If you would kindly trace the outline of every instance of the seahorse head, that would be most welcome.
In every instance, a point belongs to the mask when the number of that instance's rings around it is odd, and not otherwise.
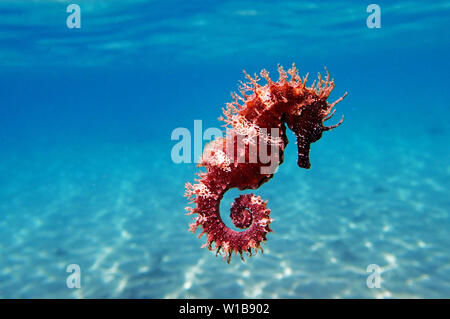
[[[343,117],[337,124],[330,126],[325,126],[324,122],[332,117],[334,113],[334,106],[344,98],[346,94],[335,102],[330,105],[325,98],[318,98],[311,99],[312,103],[308,103],[297,106],[295,110],[285,115],[285,120],[289,128],[293,131],[297,138],[298,156],[298,161],[297,163],[299,167],[308,169],[311,166],[309,157],[310,145],[318,140],[322,137],[323,132],[328,131],[340,125],[343,121]]]

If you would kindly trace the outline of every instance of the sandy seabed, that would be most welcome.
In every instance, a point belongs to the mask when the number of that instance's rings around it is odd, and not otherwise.
[[[450,296],[449,218],[450,152],[444,148],[449,132],[430,130],[425,126],[412,137],[396,126],[386,126],[380,136],[369,125],[359,128],[355,135],[350,121],[347,128],[331,133],[312,146],[311,170],[297,168],[294,142],[288,145],[285,162],[279,169],[274,178],[254,192],[270,202],[273,230],[264,246],[264,255],[259,254],[242,262],[236,256],[228,266],[219,256],[199,247],[205,242],[187,231],[190,217],[185,215],[184,182],[194,179],[194,164],[175,165],[170,159],[170,147],[156,148],[154,143],[137,144],[129,143],[69,144],[46,148],[16,149],[0,157],[0,298],[446,298]],[[68,264],[78,264],[81,269],[81,289],[69,289],[66,285]],[[381,289],[369,289],[366,284],[370,263],[381,266]],[[237,192],[226,195],[224,208]]]

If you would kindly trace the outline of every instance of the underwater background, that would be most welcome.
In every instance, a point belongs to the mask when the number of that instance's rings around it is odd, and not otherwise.
[[[449,93],[450,5],[448,1],[379,1],[382,28],[367,28],[367,1],[229,1],[59,0],[4,0],[0,2],[0,298],[450,298],[450,156]],[[195,179],[196,163],[173,163],[171,131],[182,126],[194,133],[194,120],[202,120],[203,129],[224,124],[217,119],[244,77],[242,69],[252,74],[266,68],[276,80],[278,63],[287,68],[295,62],[302,76],[309,72],[311,83],[326,66],[336,83],[330,102],[349,91],[347,98],[338,105],[334,123],[344,114],[345,122],[311,146],[311,170],[298,168],[295,141],[291,132],[284,161],[273,178],[254,192],[267,200],[274,222],[263,252],[243,262],[234,256],[230,265],[200,246],[206,241],[187,231],[191,218],[185,214],[184,184]],[[66,7],[73,2],[81,7],[81,28],[68,29]],[[67,265],[78,264],[81,271],[81,288],[67,288]],[[371,263],[381,267],[381,288],[368,288],[366,283]],[[226,196],[222,216],[229,225],[227,206],[238,192],[232,190]]]

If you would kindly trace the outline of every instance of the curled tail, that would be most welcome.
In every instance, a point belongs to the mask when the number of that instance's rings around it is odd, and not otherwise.
[[[190,224],[190,230],[195,233],[198,226],[202,226],[203,229],[199,236],[199,239],[203,234],[207,234],[207,242],[201,247],[206,247],[212,251],[216,250],[216,254],[223,253],[229,264],[233,251],[236,256],[238,252],[244,261],[243,252],[248,256],[252,256],[252,248],[256,253],[259,248],[263,253],[261,242],[265,241],[267,233],[272,231],[269,226],[272,220],[270,217],[270,209],[267,208],[267,202],[262,200],[259,196],[252,194],[241,195],[235,199],[231,207],[230,216],[233,223],[237,228],[246,229],[242,231],[236,231],[225,225],[220,215],[220,203],[225,193],[229,188],[225,187],[213,187],[216,185],[208,185],[207,172],[196,184],[186,183],[186,196],[192,200],[196,207],[187,207],[188,214],[198,214],[194,219],[194,223]]]

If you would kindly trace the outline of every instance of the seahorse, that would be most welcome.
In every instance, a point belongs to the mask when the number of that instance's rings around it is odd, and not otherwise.
[[[232,204],[230,212],[231,220],[235,226],[244,231],[236,231],[225,225],[220,214],[220,203],[225,193],[234,187],[239,190],[256,189],[272,178],[279,165],[283,163],[284,150],[289,141],[286,135],[286,125],[296,134],[298,153],[298,166],[307,169],[311,166],[309,157],[310,145],[320,139],[323,133],[339,126],[344,120],[343,116],[337,124],[326,126],[323,124],[333,116],[336,104],[343,100],[347,93],[331,104],[326,101],[334,87],[334,80],[330,80],[329,70],[324,80],[319,72],[318,79],[310,87],[306,86],[308,74],[302,80],[294,63],[287,73],[282,66],[278,66],[279,80],[273,82],[264,68],[260,73],[260,78],[256,73],[253,77],[244,72],[248,82],[241,82],[240,95],[232,93],[233,102],[227,104],[223,111],[224,116],[218,119],[225,122],[226,135],[213,140],[206,145],[198,165],[207,169],[199,173],[195,183],[186,183],[186,195],[195,206],[186,208],[188,215],[197,214],[189,228],[194,234],[198,227],[203,227],[199,237],[207,234],[207,241],[202,247],[223,255],[229,264],[233,253],[244,259],[243,253],[250,257],[259,250],[263,253],[261,243],[267,240],[267,234],[272,231],[270,225],[273,220],[267,207],[267,202],[252,193],[238,196]],[[266,85],[258,84],[261,78],[265,79]],[[266,161],[269,155],[271,162]]]

